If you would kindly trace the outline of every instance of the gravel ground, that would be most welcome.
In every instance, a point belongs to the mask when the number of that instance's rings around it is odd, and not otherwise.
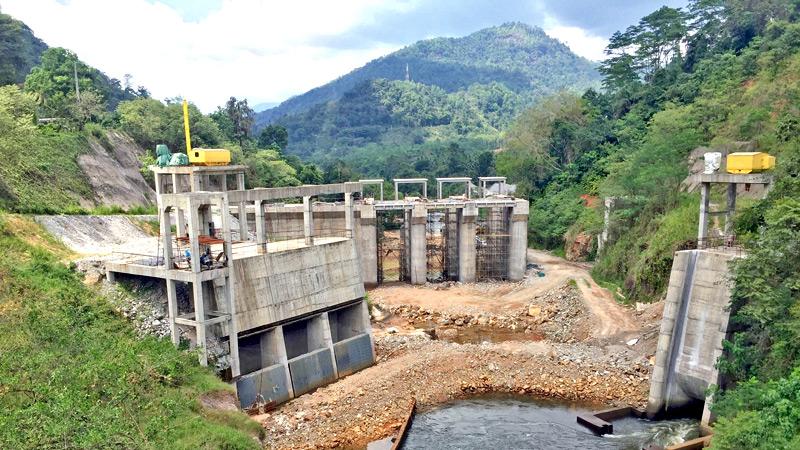
[[[265,428],[267,447],[279,449],[312,448],[364,448],[368,443],[394,434],[402,424],[412,398],[417,400],[419,410],[424,411],[455,399],[491,393],[504,393],[582,403],[599,409],[611,406],[645,406],[649,387],[649,380],[660,312],[658,305],[624,309],[627,322],[636,324],[636,328],[600,336],[593,332],[601,321],[585,303],[578,285],[568,283],[516,302],[514,308],[496,308],[489,299],[485,308],[479,308],[470,300],[460,304],[455,299],[444,308],[417,303],[404,305],[398,298],[398,288],[392,289],[392,300],[384,303],[380,295],[370,295],[374,305],[373,324],[377,358],[376,365],[279,406],[276,410],[253,417]],[[476,288],[485,288],[489,296],[517,288],[511,285],[481,283]],[[410,288],[415,297],[430,290],[440,292],[448,287]],[[474,286],[458,286],[457,293]],[[489,338],[464,340],[464,336]]]
[[[513,342],[474,344],[459,344],[428,339],[422,335],[410,336],[389,335],[377,337],[378,364],[283,405],[276,410],[256,417],[265,427],[267,447],[279,449],[318,448],[363,448],[367,443],[393,434],[400,426],[412,398],[416,398],[421,412],[450,400],[488,393],[511,393],[539,398],[549,398],[581,402],[592,405],[645,405],[649,385],[650,362],[624,346],[609,351],[582,343],[569,344],[538,342]]]

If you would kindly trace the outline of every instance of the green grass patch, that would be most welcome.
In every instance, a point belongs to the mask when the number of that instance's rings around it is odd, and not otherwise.
[[[209,369],[200,367],[194,355],[176,350],[169,341],[152,338],[137,339],[130,324],[116,314],[105,299],[83,285],[79,277],[46,248],[18,233],[20,219],[34,228],[36,224],[18,216],[0,214],[0,247],[4,248],[4,258],[0,259],[0,407],[0,448],[224,448],[233,449],[258,448],[259,426],[242,414],[207,410],[199,402],[201,396],[231,390],[229,386],[218,379]]]
[[[31,129],[0,140],[0,177],[3,181],[5,193],[2,199],[6,207],[22,213],[50,214],[80,209],[80,199],[92,199],[94,195],[92,189],[77,162],[78,156],[87,150],[88,145],[84,136],[78,133],[58,132],[50,132],[45,129]]]

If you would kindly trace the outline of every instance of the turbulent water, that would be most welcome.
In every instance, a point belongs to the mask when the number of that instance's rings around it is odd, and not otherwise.
[[[576,423],[576,415],[589,411],[589,409],[556,403],[503,398],[483,398],[459,401],[435,410],[417,415],[410,429],[403,449],[470,449],[475,448],[499,450],[504,449],[579,449],[638,450],[653,445],[666,446],[699,436],[699,428],[696,420],[684,419],[652,422],[640,419],[630,418],[614,421],[614,434],[600,437]]]

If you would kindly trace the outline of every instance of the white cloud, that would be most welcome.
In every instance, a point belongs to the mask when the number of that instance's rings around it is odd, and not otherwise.
[[[3,0],[3,11],[27,23],[48,45],[66,47],[76,52],[82,60],[119,79],[126,73],[133,74],[133,83],[144,85],[158,98],[185,96],[207,112],[222,104],[229,96],[246,97],[253,103],[281,100],[326,82],[396,48],[388,45],[376,45],[367,49],[335,51],[310,44],[315,37],[340,34],[368,19],[369,15],[380,7],[375,0],[324,1],[300,0],[285,2],[250,0],[225,0],[220,8],[199,21],[185,22],[179,13],[168,6],[143,0]]]
[[[587,34],[585,30],[577,27],[563,26],[550,27],[545,28],[545,32],[552,37],[561,41],[567,45],[573,52],[592,61],[601,61],[607,57],[603,52],[608,43],[608,39]]]
[[[606,59],[607,55],[604,54],[604,50],[608,43],[608,39],[603,37],[588,34],[585,30],[578,27],[569,26],[565,26],[547,21],[551,23],[544,26],[543,28],[548,35],[563,42],[575,53],[592,61],[600,61]]]
[[[289,0],[226,0],[200,19],[186,21],[178,11],[158,1],[146,0],[2,0],[3,11],[27,23],[48,45],[68,48],[89,64],[118,79],[129,73],[133,75],[133,85],[145,85],[157,99],[184,95],[207,113],[224,103],[229,96],[249,99],[251,104],[282,100],[327,82],[410,42],[368,43],[364,49],[331,49],[319,43],[365,25],[375,25],[378,17],[406,13],[420,7],[422,0]],[[581,28],[563,26],[541,9],[545,32],[566,43],[574,52],[593,60],[602,60],[606,39],[586,34]]]

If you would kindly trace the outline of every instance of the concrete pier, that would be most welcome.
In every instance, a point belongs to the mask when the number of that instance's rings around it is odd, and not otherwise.
[[[475,246],[476,230],[476,222],[478,214],[477,206],[473,201],[465,204],[464,208],[460,209],[457,215],[458,219],[458,271],[459,281],[464,282],[473,282],[476,278],[476,250]]]
[[[377,284],[378,280],[377,275],[377,241],[376,218],[375,208],[371,205],[362,205],[359,210],[359,226],[356,232],[356,237],[358,241],[359,255],[361,262],[362,277],[365,284],[370,285]]]
[[[414,206],[411,210],[410,219],[410,237],[409,241],[410,253],[410,282],[413,284],[424,284],[427,280],[427,262],[426,239],[427,209],[423,205],[419,204]]]

